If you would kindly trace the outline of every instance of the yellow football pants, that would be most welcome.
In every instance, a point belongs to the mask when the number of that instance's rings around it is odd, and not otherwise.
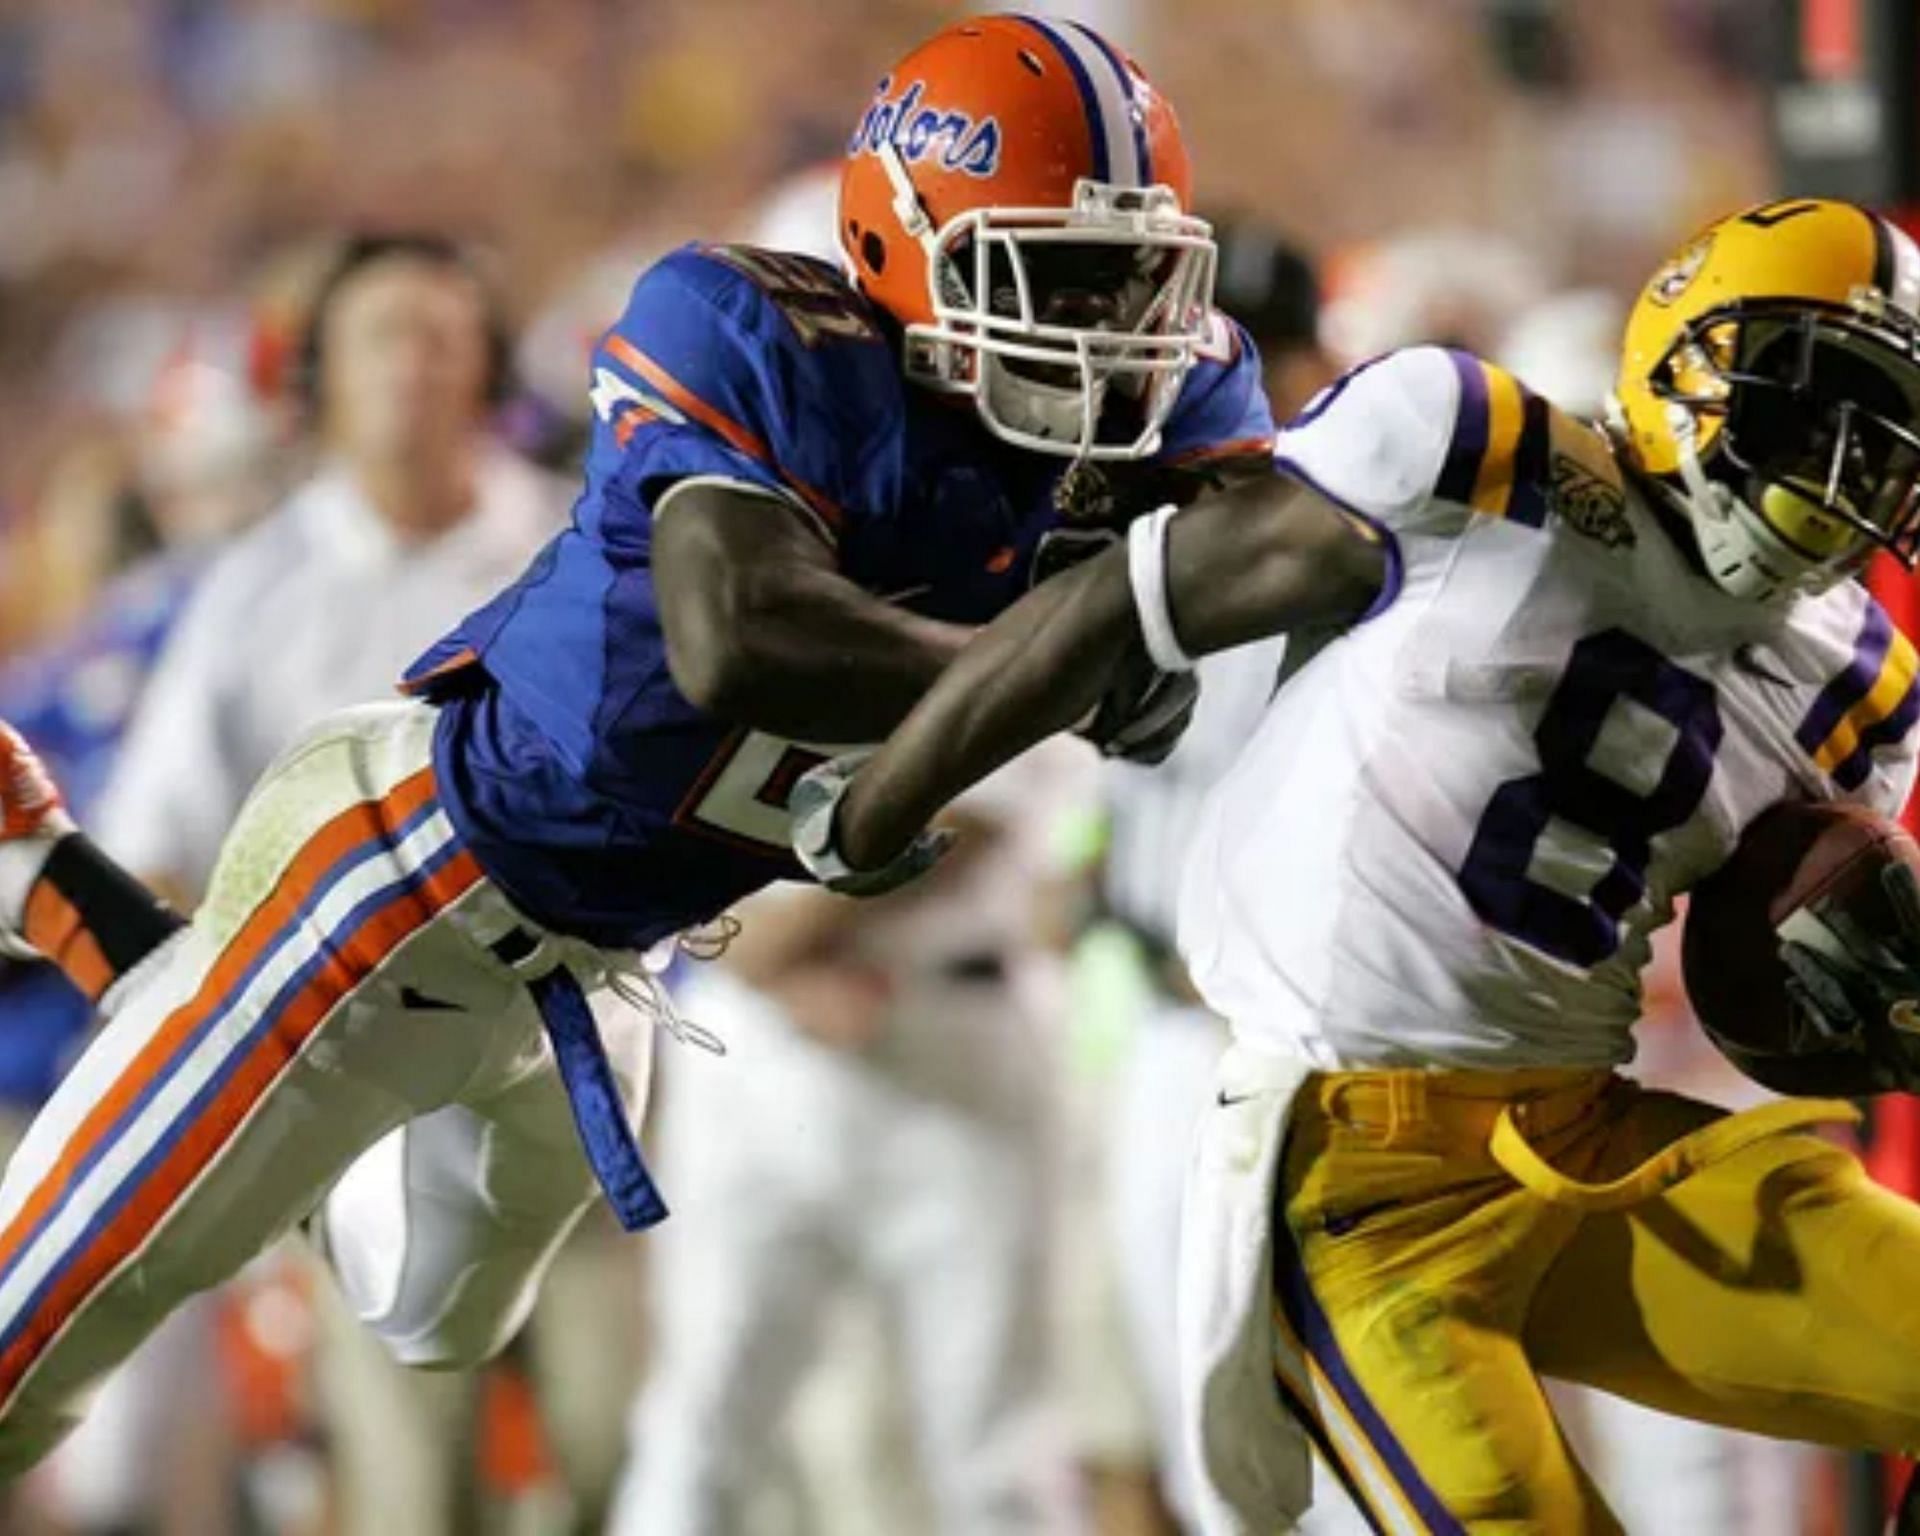
[[[1920,1446],[1920,1208],[1875,1186],[1852,1155],[1813,1136],[1780,1129],[1783,1121],[1846,1117],[1845,1106],[1782,1104],[1738,1116],[1597,1071],[1505,1073],[1368,1072],[1312,1076],[1297,1097],[1284,1158],[1274,1260],[1276,1374],[1283,1396],[1381,1532],[1539,1532],[1559,1536],[1621,1529],[1566,1445],[1537,1379],[1541,1374],[1596,1386],[1672,1413],[1775,1436],[1895,1452]]]

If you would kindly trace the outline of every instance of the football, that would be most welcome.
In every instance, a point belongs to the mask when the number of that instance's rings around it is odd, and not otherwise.
[[[1736,1066],[1761,1084],[1782,1093],[1864,1095],[1887,1087],[1856,1047],[1828,1040],[1810,1026],[1790,997],[1776,929],[1794,912],[1817,901],[1842,910],[1871,932],[1894,932],[1898,925],[1882,873],[1899,862],[1920,873],[1920,847],[1900,824],[1856,806],[1785,801],[1767,810],[1747,828],[1730,860],[1692,893],[1683,933],[1682,958],[1686,990],[1705,1031]]]

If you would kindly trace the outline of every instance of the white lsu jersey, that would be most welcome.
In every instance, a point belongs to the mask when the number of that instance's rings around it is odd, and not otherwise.
[[[1911,730],[1920,711],[1915,651],[1858,583],[1770,607],[1728,597],[1689,562],[1684,533],[1622,478],[1604,437],[1472,356],[1428,346],[1388,355],[1334,385],[1278,436],[1279,466],[1380,527],[1397,558],[1375,615],[1327,642],[1280,690],[1204,812],[1182,885],[1180,943],[1204,997],[1248,1043],[1334,1069],[1392,1065],[1495,1069],[1610,1065],[1630,1058],[1649,934],[1671,918],[1677,897],[1727,859],[1744,825],[1780,798],[1852,799],[1889,815],[1903,804],[1913,773]]]

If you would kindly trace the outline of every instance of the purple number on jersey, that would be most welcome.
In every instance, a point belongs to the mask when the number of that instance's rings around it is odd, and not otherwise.
[[[1644,894],[1652,838],[1689,820],[1705,795],[1723,730],[1715,690],[1706,680],[1666,660],[1647,643],[1614,628],[1579,641],[1534,733],[1542,770],[1501,784],[1483,814],[1458,878],[1461,888],[1480,918],[1502,932],[1559,959],[1591,968],[1619,947],[1619,920]],[[1643,793],[1597,771],[1588,761],[1610,712],[1620,700],[1631,700],[1673,725],[1676,735],[1656,784]],[[1614,859],[1583,900],[1542,884],[1530,877],[1536,846],[1554,818],[1601,838]]]

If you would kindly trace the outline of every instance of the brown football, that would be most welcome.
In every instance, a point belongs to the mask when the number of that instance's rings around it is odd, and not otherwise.
[[[1891,906],[1880,874],[1892,863],[1903,862],[1920,874],[1920,847],[1900,824],[1856,806],[1785,801],[1768,809],[1747,827],[1729,861],[1692,893],[1685,921],[1682,952],[1685,985],[1695,1011],[1709,1035],[1738,1067],[1765,1085],[1780,1092],[1862,1094],[1878,1089],[1860,1057],[1847,1052],[1808,1056],[1786,989],[1786,971],[1778,955],[1777,926],[1796,909],[1822,897],[1837,903],[1878,931],[1891,931]]]

